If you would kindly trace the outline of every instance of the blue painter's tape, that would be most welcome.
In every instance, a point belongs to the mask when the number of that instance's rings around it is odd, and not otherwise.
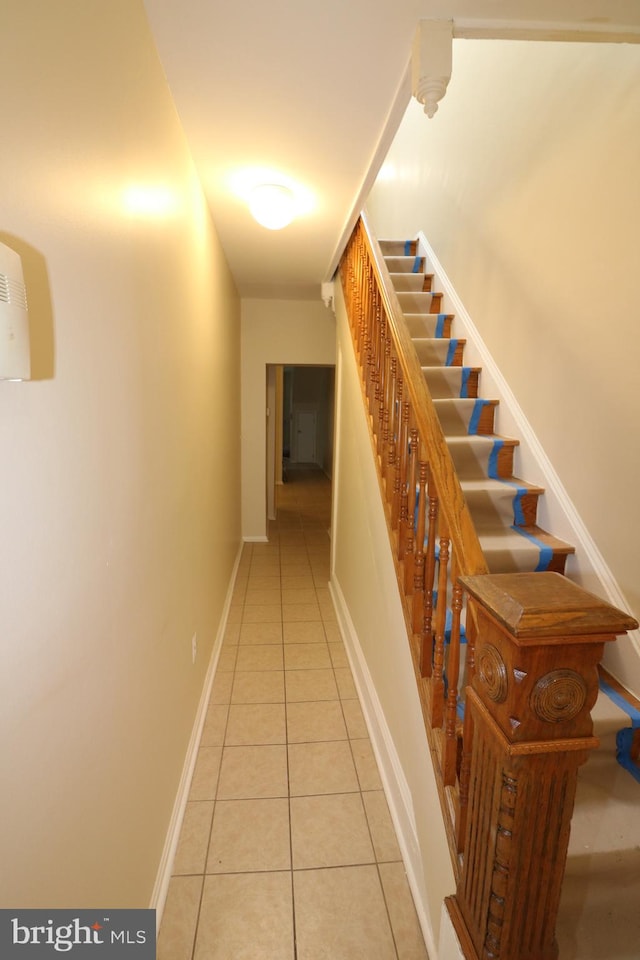
[[[467,431],[469,435],[476,435],[478,432],[479,420],[481,416],[483,409],[488,405],[489,401],[478,398],[475,399],[473,411],[469,423]]]
[[[525,525],[525,519],[522,504],[522,499],[527,492],[527,488],[523,487],[515,481],[507,478],[495,477],[495,479],[504,484],[515,488],[515,494],[512,503],[514,514],[514,521],[515,525]]]
[[[445,364],[447,366],[452,366],[456,349],[458,345],[458,339],[450,339]]]
[[[518,488],[512,502],[515,526],[525,526],[525,519],[522,504],[522,498],[526,492],[524,489]]]
[[[541,572],[547,570],[551,561],[553,556],[553,552],[552,548],[545,544],[533,535],[517,526],[512,526],[512,530],[516,532],[527,539],[539,549],[539,560],[534,572]]]
[[[600,677],[599,684],[600,690],[607,696],[624,712],[628,715],[631,721],[631,727],[624,728],[616,733],[616,761],[640,783],[640,766],[631,759],[631,753],[635,732],[640,726],[640,711],[632,705],[619,693]]]
[[[489,457],[488,470],[488,474],[491,479],[498,479],[498,456],[500,451],[504,445],[504,441],[501,439],[494,439],[493,446]]]
[[[445,619],[445,642],[449,643],[451,638],[453,613],[451,609],[447,609]],[[466,631],[463,623],[460,623],[460,640],[461,644],[466,644]]]
[[[633,760],[631,756],[631,748],[633,743],[635,730],[632,728],[624,728],[616,733],[616,761],[625,769],[640,783],[640,768]]]
[[[438,314],[437,317],[436,323],[435,338],[443,338],[444,324],[446,318],[446,314]]]
[[[410,256],[411,254],[411,241],[407,240],[404,247],[405,252],[405,256]]]
[[[413,274],[419,273],[421,268],[422,262],[422,257],[416,256],[413,263],[412,272]]]
[[[632,728],[636,728],[640,727],[640,711],[634,707],[619,693],[600,677],[599,684],[600,690],[604,693],[624,712],[629,716],[632,722]]]
[[[461,381],[460,398],[468,398],[468,383],[471,371],[471,368],[466,367],[462,367],[461,370],[462,372]]]

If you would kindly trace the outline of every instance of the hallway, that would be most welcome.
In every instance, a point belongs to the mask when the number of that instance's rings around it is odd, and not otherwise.
[[[244,546],[223,646],[212,691],[159,937],[157,960],[428,960],[383,790],[327,586],[329,572],[331,484],[319,470],[293,470],[277,494],[277,520],[269,525],[269,543],[249,543]]]

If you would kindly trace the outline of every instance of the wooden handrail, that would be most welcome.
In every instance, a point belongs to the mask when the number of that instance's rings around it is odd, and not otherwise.
[[[485,575],[488,569],[439,420],[379,246],[362,215],[344,254],[340,271],[369,419],[386,515],[427,732],[438,765],[437,776],[454,870],[460,873],[462,825],[466,819],[459,799],[467,794],[459,778],[461,724],[458,707],[473,667],[473,623],[465,623],[467,642],[464,657],[462,647],[463,599],[457,577]]]
[[[577,771],[595,745],[590,714],[597,695],[597,666],[605,642],[638,626],[634,619],[554,573],[490,574],[435,408],[380,249],[362,215],[341,260],[340,273],[361,381],[415,673],[457,886],[456,894],[446,901],[467,960],[556,960],[555,922],[564,870]]]
[[[417,430],[424,445],[432,476],[440,497],[440,505],[446,517],[449,533],[459,560],[461,575],[467,576],[489,572],[484,556],[441,426],[395,291],[379,245],[369,227],[367,216],[363,211],[361,217],[363,242],[370,258],[375,278],[404,377],[408,397],[413,407]]]

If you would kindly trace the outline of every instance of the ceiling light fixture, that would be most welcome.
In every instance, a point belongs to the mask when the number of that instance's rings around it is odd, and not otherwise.
[[[270,183],[257,185],[251,192],[249,198],[249,208],[252,215],[257,222],[268,229],[275,230],[281,229],[288,225],[294,218],[296,214],[296,202],[293,192],[288,188],[282,185]]]

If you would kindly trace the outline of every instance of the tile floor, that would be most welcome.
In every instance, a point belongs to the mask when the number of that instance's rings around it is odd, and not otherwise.
[[[278,520],[270,526],[269,543],[244,545],[231,612],[210,701],[158,941],[159,960],[428,960],[378,772],[327,587],[329,568],[330,483],[317,471],[296,471],[278,491]]]

